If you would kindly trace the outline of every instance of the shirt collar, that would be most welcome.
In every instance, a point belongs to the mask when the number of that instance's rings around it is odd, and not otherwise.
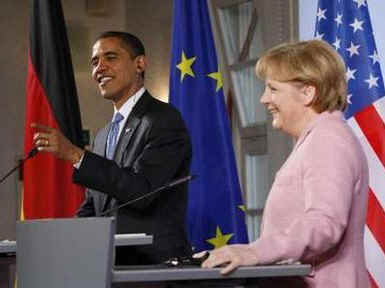
[[[114,107],[114,115],[118,112],[124,117],[124,120],[126,120],[130,114],[133,108],[140,98],[144,93],[146,88],[142,87],[133,95],[127,99],[127,101],[121,106],[119,110],[117,110],[115,106]]]

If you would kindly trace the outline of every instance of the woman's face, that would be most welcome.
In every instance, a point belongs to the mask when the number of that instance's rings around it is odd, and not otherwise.
[[[265,80],[265,90],[260,100],[261,102],[271,114],[273,118],[272,123],[273,128],[282,130],[292,136],[298,138],[308,122],[309,109],[312,110],[308,105],[313,97],[309,98],[309,92],[306,86],[300,83],[288,82],[282,82],[272,79],[268,76]]]

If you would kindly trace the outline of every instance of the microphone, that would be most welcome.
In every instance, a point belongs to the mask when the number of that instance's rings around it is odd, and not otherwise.
[[[33,157],[39,152],[37,147],[33,147],[35,148],[31,149],[25,158],[20,160],[18,164],[14,167],[7,173],[1,178],[0,183],[0,184],[3,182],[12,174],[22,166],[23,166],[24,162]]]
[[[157,188],[149,193],[146,194],[132,200],[130,200],[120,205],[105,211],[104,212],[100,214],[100,216],[104,216],[109,213],[112,212],[119,210],[121,208],[153,195],[164,190],[178,185],[189,181],[197,177],[196,175],[189,175],[181,178],[179,178]]]

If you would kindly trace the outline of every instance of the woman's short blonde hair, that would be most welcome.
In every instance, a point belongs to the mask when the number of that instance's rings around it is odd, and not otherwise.
[[[258,61],[256,67],[256,73],[258,78],[264,80],[268,77],[274,80],[284,82],[300,82],[306,85],[313,85],[316,89],[316,93],[315,97],[310,105],[316,112],[320,113],[324,111],[333,111],[338,110],[343,111],[347,105],[347,100],[346,96],[347,92],[346,73],[344,62],[336,51],[326,42],[319,40],[312,40],[308,41],[303,41],[295,43],[287,43],[276,46],[266,52]]]

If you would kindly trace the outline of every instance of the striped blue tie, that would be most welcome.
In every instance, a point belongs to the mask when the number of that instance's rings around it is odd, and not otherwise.
[[[118,139],[119,127],[119,122],[124,118],[119,112],[117,113],[116,113],[112,121],[110,129],[107,140],[107,152],[106,154],[107,158],[112,160],[114,157],[114,155]]]

